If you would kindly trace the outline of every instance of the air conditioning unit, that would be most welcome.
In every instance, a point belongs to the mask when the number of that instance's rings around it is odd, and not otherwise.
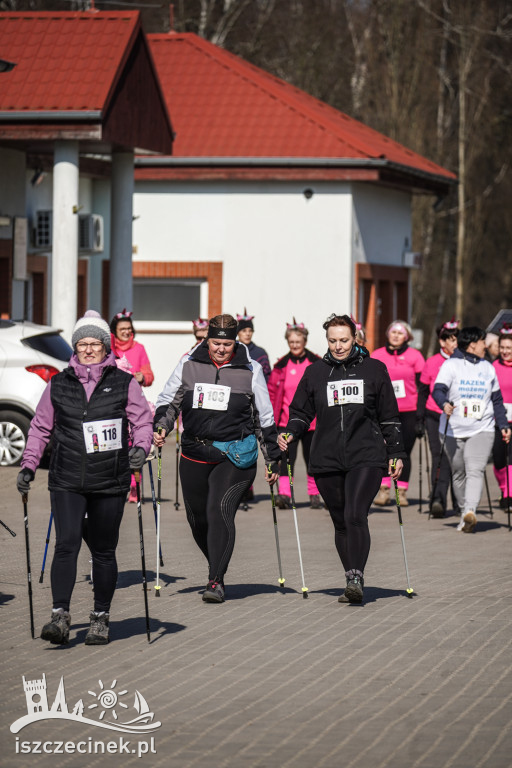
[[[52,210],[41,210],[36,212],[33,232],[34,246],[37,248],[52,248]]]
[[[95,214],[79,215],[79,250],[87,252],[102,252],[104,249],[104,225],[102,216]]]

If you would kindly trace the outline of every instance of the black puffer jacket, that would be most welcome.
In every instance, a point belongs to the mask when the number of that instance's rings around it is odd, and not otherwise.
[[[355,345],[346,361],[337,361],[328,353],[320,360],[307,368],[302,378],[290,407],[289,421],[286,430],[299,438],[307,431],[312,420],[317,416],[317,423],[311,449],[309,468],[310,475],[348,470],[360,466],[375,466],[387,471],[389,458],[407,458],[403,447],[397,402],[385,364],[370,358],[367,349]],[[344,397],[351,402],[341,403]],[[328,404],[329,398],[333,404]]]
[[[130,486],[130,474],[128,454],[128,423],[126,409],[128,390],[132,377],[114,366],[107,366],[88,401],[82,384],[71,367],[54,376],[51,381],[51,399],[55,414],[54,442],[55,446],[52,452],[49,475],[49,489],[106,495],[121,495],[127,492]],[[121,419],[122,449],[95,453],[86,453],[83,429],[84,422]]]

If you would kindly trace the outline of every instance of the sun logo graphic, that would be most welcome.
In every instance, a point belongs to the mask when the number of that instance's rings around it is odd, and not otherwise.
[[[150,709],[143,695],[136,689],[131,707],[129,703],[131,699],[128,689],[117,690],[117,680],[113,680],[109,687],[105,686],[102,680],[98,680],[98,691],[87,691],[93,700],[84,707],[83,699],[78,699],[70,713],[67,703],[63,677],[61,677],[55,698],[51,707],[48,706],[47,687],[46,677],[44,673],[41,679],[28,681],[22,676],[27,708],[27,714],[14,722],[10,727],[11,733],[16,733],[29,724],[40,720],[63,719],[70,720],[106,729],[135,734],[147,734],[156,731],[162,724],[158,721],[154,722],[154,714]],[[130,708],[135,710],[137,716],[130,715]],[[89,715],[98,715],[98,719],[92,719]]]

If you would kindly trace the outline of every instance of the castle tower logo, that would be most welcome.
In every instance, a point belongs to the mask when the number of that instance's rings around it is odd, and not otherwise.
[[[27,714],[16,720],[10,727],[11,733],[17,733],[31,723],[44,720],[59,719],[69,720],[120,732],[143,735],[153,733],[161,726],[161,722],[154,720],[154,714],[150,709],[143,695],[136,689],[133,695],[133,703],[130,707],[131,698],[128,689],[119,689],[116,679],[109,686],[105,686],[102,680],[98,680],[98,689],[86,691],[89,698],[77,700],[70,713],[66,699],[64,677],[61,677],[52,707],[48,707],[48,698],[46,677],[44,673],[41,679],[27,680],[22,676],[24,693],[26,698]],[[134,709],[137,715],[130,714],[130,709]]]

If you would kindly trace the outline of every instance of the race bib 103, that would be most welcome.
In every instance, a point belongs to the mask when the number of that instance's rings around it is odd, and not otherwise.
[[[83,429],[85,444],[87,453],[94,453],[121,449],[122,445],[122,419],[99,420],[88,422],[84,422]]]
[[[355,379],[349,381],[343,380],[327,383],[327,399],[329,407],[351,403],[360,404],[364,403],[364,381]]]
[[[227,386],[217,385],[205,383],[196,383],[194,387],[193,404],[193,409],[201,409],[223,411],[227,410],[230,397],[231,388]]]

